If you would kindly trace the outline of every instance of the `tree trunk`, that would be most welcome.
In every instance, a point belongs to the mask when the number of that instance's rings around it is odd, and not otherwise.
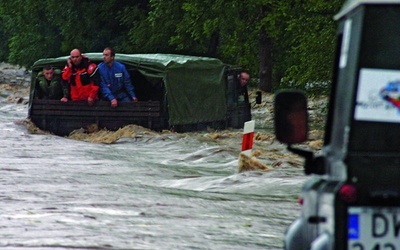
[[[260,60],[260,65],[259,80],[260,78],[259,87],[260,89],[267,92],[271,92],[272,90],[272,39],[268,35],[265,29],[265,27],[261,27],[259,37]],[[259,16],[260,20],[265,17],[267,10],[266,12],[267,7],[263,5],[260,9],[260,14]]]
[[[217,30],[213,32],[211,36],[209,45],[207,53],[207,56],[212,57],[216,57],[218,45],[219,45],[219,31]]]

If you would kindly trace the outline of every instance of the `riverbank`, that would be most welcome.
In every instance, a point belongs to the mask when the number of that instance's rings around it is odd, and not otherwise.
[[[2,62],[0,65],[0,102],[17,103],[25,105],[29,102],[29,93],[31,77],[31,73],[22,67],[12,65]]]

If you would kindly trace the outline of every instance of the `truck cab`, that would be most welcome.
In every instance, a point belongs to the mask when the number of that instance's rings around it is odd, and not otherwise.
[[[275,97],[275,132],[278,140],[287,144],[289,150],[305,158],[304,171],[312,177],[305,183],[301,192],[302,205],[301,214],[291,225],[286,232],[284,241],[285,249],[346,249],[350,250],[385,249],[400,249],[400,46],[400,1],[349,0],[345,3],[342,9],[334,18],[338,21],[337,46],[328,112],[325,128],[324,145],[321,153],[316,155],[312,152],[295,145],[307,140],[307,101],[304,93],[295,90],[278,92]]]

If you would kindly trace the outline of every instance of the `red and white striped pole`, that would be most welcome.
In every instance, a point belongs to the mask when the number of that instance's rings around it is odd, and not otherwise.
[[[254,135],[255,121],[253,120],[250,121],[246,122],[245,121],[244,125],[242,143],[242,153],[246,154],[246,155],[250,156],[252,152],[253,143]]]

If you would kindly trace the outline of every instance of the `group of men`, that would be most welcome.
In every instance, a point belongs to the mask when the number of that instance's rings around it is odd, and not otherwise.
[[[128,72],[123,64],[115,60],[115,52],[113,48],[108,47],[103,50],[103,62],[98,65],[90,61],[88,57],[84,56],[79,49],[72,49],[66,65],[62,71],[55,69],[50,65],[45,66],[42,72],[39,73],[36,79],[36,97],[40,99],[59,99],[63,102],[74,101],[87,101],[89,105],[93,105],[95,101],[100,98],[111,102],[111,107],[117,107],[119,101],[138,101]]]
[[[89,105],[93,105],[95,101],[100,98],[111,103],[111,107],[117,107],[119,102],[136,101],[138,100],[131,82],[129,73],[123,64],[115,60],[115,52],[113,48],[108,47],[103,50],[103,62],[98,65],[90,61],[88,57],[84,56],[79,49],[73,49],[70,53],[67,63],[63,70],[55,69],[51,65],[44,66],[43,71],[38,74],[36,82],[36,97],[40,99],[59,99],[63,102],[74,101],[87,101]],[[249,80],[249,74],[242,71],[238,78],[237,92],[239,95],[239,101],[248,101],[247,84]]]

